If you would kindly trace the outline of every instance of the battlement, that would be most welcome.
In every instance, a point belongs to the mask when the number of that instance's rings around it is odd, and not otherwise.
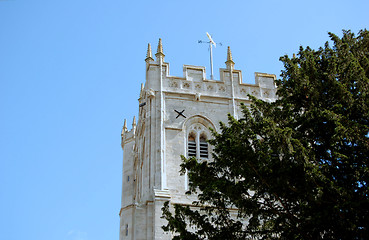
[[[275,75],[263,73],[255,73],[255,84],[242,83],[242,74],[241,70],[233,70],[233,79],[231,79],[231,75],[228,69],[220,68],[220,80],[212,80],[206,79],[205,67],[184,65],[183,67],[184,77],[176,77],[167,75],[163,82],[163,91],[168,92],[200,94],[204,96],[207,95],[215,97],[223,97],[227,98],[231,97],[232,89],[231,81],[233,81],[234,91],[234,97],[241,99],[248,99],[248,94],[252,95],[258,98],[262,98],[266,100],[274,101],[276,97],[276,88],[274,82],[276,78]]]
[[[145,89],[148,90],[179,93],[186,94],[190,94],[206,96],[241,99],[247,100],[249,94],[263,100],[272,102],[276,100],[276,87],[275,83],[276,77],[274,74],[260,73],[255,73],[255,84],[242,83],[242,71],[235,69],[229,46],[228,49],[227,60],[225,63],[227,68],[220,68],[219,70],[220,80],[212,80],[206,79],[206,68],[202,66],[183,65],[183,77],[173,76],[170,75],[169,67],[169,63],[164,62],[164,55],[162,52],[161,40],[158,47],[161,52],[156,53],[156,62],[151,56],[151,48],[149,44],[148,55],[146,59],[146,80]],[[159,72],[161,65],[161,73]]]
[[[214,80],[206,79],[206,68],[203,66],[183,65],[183,77],[171,76],[169,63],[164,62],[164,54],[161,39],[159,39],[158,49],[156,55],[156,60],[152,57],[151,46],[149,43],[148,46],[146,60],[146,82],[141,88],[139,99],[140,108],[146,104],[148,98],[154,98],[159,91],[165,94],[187,95],[191,95],[194,100],[199,101],[204,98],[220,98],[224,100],[230,100],[240,102],[244,102],[249,100],[248,95],[271,102],[275,101],[277,97],[276,92],[277,89],[275,84],[276,76],[273,74],[255,72],[255,84],[242,83],[242,71],[234,68],[234,63],[230,47],[228,47],[227,54],[226,68],[220,68],[219,71],[220,80]],[[135,140],[136,134],[136,121],[134,117],[132,129],[128,131],[125,121],[123,128],[121,145],[123,149],[124,144]]]
[[[127,125],[126,120],[125,118],[124,123],[121,134],[121,146],[123,150],[125,144],[127,143],[135,140],[136,130],[136,119],[134,116],[132,124],[132,129],[130,130],[127,129]]]

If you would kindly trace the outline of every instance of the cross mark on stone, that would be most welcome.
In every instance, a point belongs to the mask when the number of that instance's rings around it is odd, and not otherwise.
[[[185,118],[187,117],[183,115],[183,112],[186,110],[183,110],[180,112],[176,110],[173,110],[178,114],[176,118],[176,119],[180,116],[184,117]]]

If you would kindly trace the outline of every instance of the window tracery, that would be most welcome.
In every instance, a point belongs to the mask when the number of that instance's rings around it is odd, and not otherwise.
[[[211,161],[211,148],[207,141],[211,136],[209,128],[216,129],[213,123],[207,118],[203,116],[199,115],[194,115],[196,116],[189,117],[184,123],[183,129],[185,133],[184,137],[185,143],[185,148],[184,150],[186,157],[190,158],[191,157],[195,157],[200,160]],[[189,182],[187,170],[184,175],[185,181],[184,188],[186,192],[189,188]]]
[[[209,157],[209,148],[207,140],[209,135],[208,131],[205,127],[204,125],[197,123],[190,126],[190,130],[188,134],[187,143],[187,156],[190,157],[195,157],[201,159],[208,159]]]

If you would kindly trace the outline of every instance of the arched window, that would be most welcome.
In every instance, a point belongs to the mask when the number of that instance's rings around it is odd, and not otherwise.
[[[187,145],[188,145],[187,149],[188,157],[194,157],[202,159],[208,159],[209,157],[209,149],[207,139],[207,137],[204,131],[206,131],[203,126],[201,126],[198,124],[196,124],[188,135],[188,141]]]
[[[211,136],[209,128],[216,130],[216,128],[212,122],[208,118],[198,115],[196,115],[189,118],[184,122],[183,127],[184,133],[185,131],[184,138],[185,143],[184,145],[185,149],[186,157],[195,157],[200,160],[202,159],[207,161],[211,161],[211,148],[207,141]],[[186,170],[186,172],[184,175],[184,188],[186,192],[189,188],[188,175]]]

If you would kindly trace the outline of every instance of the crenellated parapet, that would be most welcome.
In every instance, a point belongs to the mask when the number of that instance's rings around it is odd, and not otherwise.
[[[207,95],[215,97],[222,97],[227,98],[231,97],[231,78],[229,69],[220,69],[220,80],[210,80],[205,78],[205,68],[203,67],[184,65],[183,69],[184,71],[184,77],[179,77],[167,76],[164,82],[164,91],[169,92],[183,93]],[[255,73],[255,84],[242,83],[242,74],[241,70],[233,70],[234,94],[236,99],[248,99],[248,94],[252,95],[258,98],[262,98],[266,100],[274,101],[276,98],[276,87],[274,83],[276,76],[273,74],[259,73]]]
[[[145,89],[154,91],[173,92],[187,94],[191,94],[195,96],[207,96],[227,98],[232,98],[242,100],[248,100],[248,94],[255,96],[256,98],[263,99],[267,101],[272,101],[276,100],[276,86],[274,82],[276,78],[275,74],[255,73],[255,83],[253,84],[243,83],[242,74],[241,70],[234,69],[234,64],[235,66],[230,48],[227,49],[227,55],[226,68],[220,68],[219,71],[220,80],[211,80],[206,78],[206,70],[204,66],[183,65],[183,76],[170,76],[169,63],[163,62],[164,56],[162,43],[160,38],[158,46],[158,52],[155,54],[156,58],[156,62],[152,57],[150,44],[149,43],[146,61],[146,82]],[[160,64],[162,68],[160,73]],[[159,84],[161,80],[163,84]],[[162,79],[159,78],[161,74]]]
[[[136,119],[134,115],[132,126],[131,130],[128,130],[127,127],[127,122],[125,118],[124,123],[121,134],[121,145],[122,149],[124,149],[124,145],[127,143],[135,140],[136,132]]]
[[[225,62],[226,68],[220,68],[219,73],[220,79],[216,80],[206,79],[206,68],[203,66],[183,65],[183,77],[171,76],[170,73],[169,63],[164,62],[164,56],[162,41],[160,38],[155,56],[154,60],[150,44],[148,44],[146,59],[146,83],[141,85],[141,89],[139,99],[140,113],[139,111],[140,126],[143,122],[146,114],[145,106],[149,100],[154,98],[158,92],[188,95],[192,95],[194,100],[199,101],[204,97],[231,99],[237,102],[241,102],[249,100],[248,95],[271,102],[277,99],[276,91],[277,89],[275,84],[276,76],[273,74],[255,72],[255,84],[243,83],[242,71],[234,68],[235,63],[229,46],[227,49],[227,58]],[[136,133],[136,122],[134,119],[134,126],[128,131],[125,121],[122,131],[122,148],[125,143],[135,140]]]

